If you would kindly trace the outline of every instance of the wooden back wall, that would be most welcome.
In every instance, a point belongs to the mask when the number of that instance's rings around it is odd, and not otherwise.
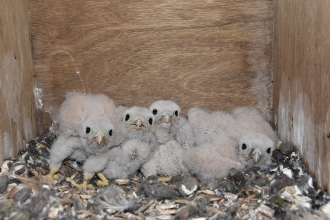
[[[281,138],[285,141],[292,141],[299,150],[301,156],[307,167],[316,179],[318,186],[328,190],[330,193],[330,84],[330,27],[329,23],[330,19],[330,1],[326,0],[296,0],[292,1],[282,0],[276,0],[275,15],[274,78],[274,115],[276,127]]]
[[[272,114],[272,67],[273,31],[273,0],[267,0],[161,0],[133,0],[96,1],[90,0],[75,1],[69,0],[50,0],[46,1],[28,0],[29,4],[33,54],[35,69],[35,83],[38,94],[38,132],[44,133],[52,129],[52,120],[64,98],[65,93],[73,90],[81,92],[103,93],[109,95],[117,104],[148,106],[155,101],[161,99],[171,99],[181,106],[183,113],[192,106],[200,106],[211,110],[228,109],[243,105],[257,106],[269,120]]]

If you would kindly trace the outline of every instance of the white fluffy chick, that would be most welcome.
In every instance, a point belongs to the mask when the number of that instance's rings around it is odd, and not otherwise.
[[[178,129],[174,137],[174,138],[178,143],[182,145],[184,149],[188,149],[194,146],[195,146],[195,140],[194,136],[193,129],[192,125],[188,122],[187,118],[181,116],[180,119]]]
[[[193,134],[195,139],[195,143],[197,146],[201,144],[208,143],[212,143],[217,137],[220,134],[228,133],[231,128],[236,122],[234,116],[224,111],[220,111],[208,112],[199,107],[193,107],[188,110],[188,120],[193,130]]]
[[[161,144],[163,144],[171,140],[173,140],[179,128],[180,122],[180,108],[175,102],[168,100],[158,100],[151,105],[149,109],[155,117],[155,134],[157,138],[157,141]]]
[[[185,150],[182,145],[175,141],[176,140],[171,140],[157,147],[155,151],[151,155],[149,160],[144,164],[142,166],[140,170],[145,177],[156,175],[167,176],[173,176],[185,173],[188,171],[184,165],[182,159],[182,155],[184,154]]]
[[[273,152],[275,149],[275,142],[266,135],[261,133],[250,132],[245,135],[242,136],[239,141],[239,151],[238,156],[241,162],[244,166],[248,168],[255,167],[259,167],[263,169],[267,168],[272,162],[272,156]]]
[[[113,149],[108,152],[108,156],[109,160],[107,166],[102,172],[107,178],[126,178],[135,173],[140,167],[147,159],[151,151],[156,144],[156,139],[153,133],[154,129],[154,116],[147,108],[135,106],[126,110],[123,115],[122,122],[126,140],[120,146]],[[98,185],[107,185],[107,182],[98,182]]]
[[[184,153],[183,158],[184,163],[186,167],[187,167],[191,174],[195,174],[200,180],[205,180],[213,178],[222,178],[226,177],[231,168],[241,169],[244,167],[239,160],[238,155],[237,143],[226,135],[220,132],[215,139],[211,142],[207,142],[196,147],[190,149]]]
[[[278,137],[276,133],[270,124],[255,107],[238,107],[229,112],[234,116],[236,123],[230,128],[229,133],[232,138],[238,141],[239,140],[245,135],[248,133],[252,132],[259,133],[263,134],[267,136],[276,144],[278,140]]]
[[[240,160],[244,166],[252,167],[252,165],[260,167],[265,167],[271,163],[271,157],[277,141],[277,137],[276,133],[272,128],[270,124],[259,112],[255,107],[240,107],[236,108],[230,112],[218,111],[210,113],[198,107],[193,107],[188,112],[188,119],[193,128],[196,145],[200,145],[206,143],[213,143],[215,139],[217,139],[219,135],[228,137],[236,142],[236,147],[232,146],[235,148],[239,147]],[[249,150],[242,149],[242,139],[245,143],[247,140],[249,144],[257,146],[261,150],[256,150],[255,153],[250,152],[248,153],[255,156],[254,160],[252,156],[247,156],[245,152]],[[270,153],[268,154],[266,150],[269,148]],[[246,142],[243,148],[247,146]],[[268,146],[262,150],[261,148]],[[255,148],[254,146],[249,149]]]
[[[145,141],[149,142],[151,141],[155,141],[154,130],[155,117],[154,116],[148,109],[144,107],[135,106],[126,110],[123,115],[122,120],[123,128],[126,140],[135,139],[140,139],[141,141]]]
[[[278,138],[276,133],[269,123],[261,114],[256,108],[252,107],[238,107],[229,112],[221,111],[215,111],[210,113],[198,107],[194,107],[188,110],[188,119],[190,124],[192,125],[196,143],[198,145],[207,142],[212,142],[214,138],[219,133],[225,132],[233,139],[237,141],[244,135],[250,132],[262,133],[266,135],[270,138],[275,142],[277,142]]]
[[[183,172],[187,172],[187,170],[183,164],[181,159],[183,152],[193,146],[194,142],[192,127],[188,122],[186,118],[180,116],[180,107],[175,102],[168,100],[158,100],[151,105],[149,109],[155,117],[155,135],[159,144],[151,154],[149,159],[140,169],[144,176],[160,175],[167,176],[179,175]]]
[[[124,115],[125,111],[127,111],[128,107],[120,105],[116,107],[114,114],[111,118],[112,123],[113,123],[115,130],[113,137],[114,139],[114,143],[115,145],[119,145],[124,142],[127,138],[125,134],[125,131],[123,125],[123,120],[122,116]]]
[[[71,92],[66,95],[66,100],[62,103],[58,117],[59,127],[58,139],[54,143],[50,152],[50,173],[43,177],[47,179],[57,179],[58,175],[54,175],[59,169],[64,159],[68,157],[79,160],[86,160],[83,167],[84,173],[84,180],[83,184],[78,184],[73,181],[74,180],[68,179],[72,184],[79,188],[86,188],[89,180],[95,173],[103,169],[106,165],[107,159],[104,155],[114,144],[113,139],[114,127],[110,119],[113,115],[116,109],[113,100],[106,96],[101,94],[84,94],[75,92]]]

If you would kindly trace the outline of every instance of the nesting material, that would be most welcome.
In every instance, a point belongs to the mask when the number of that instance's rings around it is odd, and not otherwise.
[[[18,158],[11,160],[6,160],[1,167],[0,184],[0,218],[19,219],[146,219],[154,220],[163,219],[295,219],[302,216],[313,219],[328,219],[330,215],[330,198],[327,193],[313,188],[313,178],[308,174],[296,153],[284,154],[279,147],[274,153],[273,165],[268,169],[251,168],[241,171],[231,170],[225,178],[201,181],[193,176],[153,177],[145,178],[139,171],[132,179],[110,179],[110,186],[102,187],[97,187],[96,183],[98,179],[96,175],[91,181],[95,188],[91,190],[78,190],[65,181],[65,177],[70,177],[80,183],[83,179],[82,164],[71,160],[65,160],[59,172],[59,180],[51,182],[46,182],[41,177],[49,171],[48,162],[49,152],[54,136],[44,138],[37,138],[29,142],[24,150],[20,152]]]

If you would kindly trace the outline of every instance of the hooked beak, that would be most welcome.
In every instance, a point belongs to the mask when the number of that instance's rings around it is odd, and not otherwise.
[[[163,116],[163,122],[168,123],[170,122],[171,116],[169,113],[165,113]]]
[[[143,118],[139,117],[137,117],[133,123],[128,125],[131,129],[138,130],[143,130],[148,128],[144,125],[143,120]]]
[[[260,160],[261,156],[261,152],[257,149],[253,151],[251,155],[253,159],[254,162],[256,163]]]
[[[105,141],[105,138],[103,132],[98,132],[94,139],[98,145],[102,145]]]
[[[141,118],[137,118],[135,121],[136,126],[139,128],[141,127],[142,123],[142,122]]]

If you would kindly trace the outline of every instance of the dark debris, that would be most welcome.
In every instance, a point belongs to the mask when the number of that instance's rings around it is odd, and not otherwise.
[[[44,182],[40,176],[49,172],[48,160],[51,146],[56,137],[45,137],[31,140],[19,154],[17,159],[5,161],[1,167],[0,180],[0,219],[140,219],[146,219],[150,220],[161,219],[232,219],[328,219],[327,213],[330,209],[330,196],[325,192],[314,188],[314,180],[308,173],[291,143],[282,143],[273,155],[274,162],[269,169],[252,168],[241,171],[232,169],[224,179],[210,179],[206,181],[200,181],[193,176],[160,177],[156,176],[145,178],[138,172],[133,178],[125,180],[110,180],[110,186],[100,188],[96,187],[97,176],[93,177],[91,183],[97,188],[93,190],[77,190],[65,181],[65,177],[70,177],[76,181],[81,182],[83,177],[82,167],[83,163],[78,161],[65,160],[59,172],[60,179],[56,182]]]

